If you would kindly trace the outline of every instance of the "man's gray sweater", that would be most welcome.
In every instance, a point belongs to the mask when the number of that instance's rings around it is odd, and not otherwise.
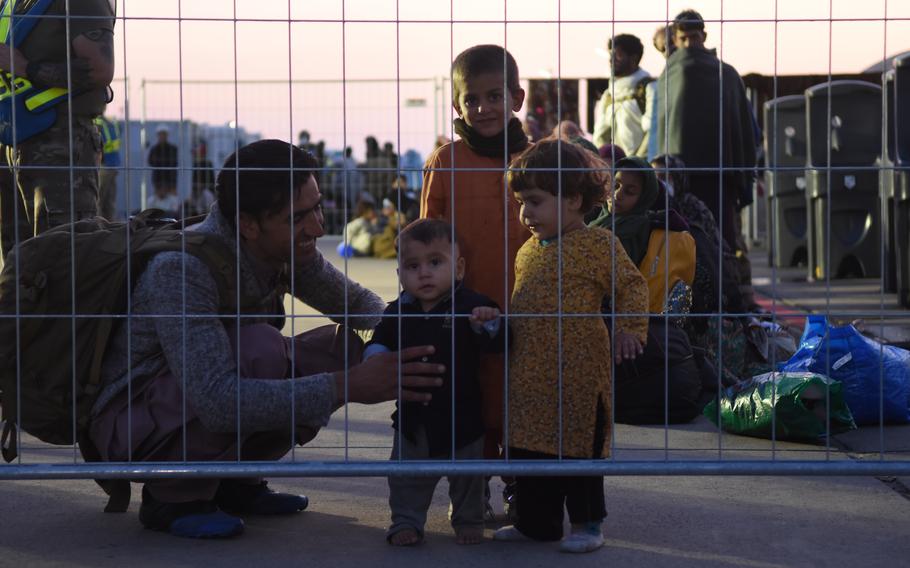
[[[326,425],[335,406],[336,392],[333,374],[327,373],[285,380],[250,378],[238,379],[236,359],[226,327],[218,317],[219,291],[207,265],[190,253],[166,252],[155,255],[137,282],[131,297],[132,317],[119,325],[115,330],[102,367],[102,391],[94,407],[96,414],[131,381],[137,382],[169,369],[183,386],[187,402],[207,429],[213,432],[235,432],[238,426],[238,396],[241,425],[245,433],[289,428],[293,416],[297,426],[320,427]],[[386,305],[377,295],[349,280],[318,253],[306,266],[295,267],[293,295],[324,314],[350,314],[346,323],[354,329],[373,329]],[[241,243],[239,260],[241,292],[249,297],[263,298],[275,293],[279,273],[265,267],[245,251]],[[223,218],[216,203],[205,221],[192,230],[222,235],[230,243],[236,243],[235,231]],[[269,318],[243,317],[240,324],[261,323]],[[284,315],[282,297],[274,302],[276,315]],[[343,323],[344,317],[332,317],[335,322]]]

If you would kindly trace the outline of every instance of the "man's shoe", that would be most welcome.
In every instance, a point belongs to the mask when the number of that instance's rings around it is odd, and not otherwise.
[[[243,483],[232,480],[222,480],[215,496],[215,502],[221,509],[237,514],[268,515],[285,515],[299,512],[307,508],[309,499],[305,496],[289,494],[276,492],[268,488],[266,480],[256,484]]]
[[[244,531],[244,523],[242,519],[229,515],[220,510],[213,501],[197,501],[178,503],[167,503],[156,500],[144,486],[139,514],[139,520],[146,529],[168,532],[175,536],[190,538],[225,538],[237,535]]]

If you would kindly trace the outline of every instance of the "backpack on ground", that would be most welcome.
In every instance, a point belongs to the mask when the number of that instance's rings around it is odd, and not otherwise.
[[[84,442],[92,407],[100,391],[101,365],[115,325],[129,314],[128,295],[152,256],[159,252],[183,250],[205,261],[217,283],[222,303],[221,314],[236,313],[237,301],[234,248],[217,235],[181,230],[183,225],[159,219],[160,211],[146,211],[126,223],[112,223],[99,217],[59,226],[20,243],[8,256],[0,276],[0,406],[3,420],[2,455],[9,462],[17,456],[17,426],[46,443],[70,445]]]
[[[662,317],[650,317],[648,328],[648,334],[643,353],[633,360],[629,360],[615,366],[614,385],[615,400],[614,415],[616,423],[639,424],[688,423],[700,413],[703,406],[700,402],[703,377],[693,350],[684,331],[680,329]]]

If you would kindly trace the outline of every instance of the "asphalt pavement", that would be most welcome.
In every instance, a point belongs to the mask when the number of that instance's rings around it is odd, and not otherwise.
[[[134,484],[133,503],[127,514],[103,514],[104,496],[92,481],[0,481],[0,566],[275,566],[433,566],[630,566],[643,567],[716,566],[767,567],[839,566],[882,567],[910,566],[910,480],[868,477],[732,476],[608,476],[605,481],[608,515],[605,524],[606,547],[591,554],[573,556],[559,553],[555,543],[500,543],[489,540],[478,546],[457,546],[448,522],[446,481],[439,484],[430,512],[425,543],[405,550],[388,546],[383,536],[389,519],[385,478],[284,478],[271,481],[273,488],[308,494],[311,506],[301,514],[281,518],[249,517],[244,535],[225,541],[192,541],[142,529],[138,521],[139,485]],[[821,460],[910,459],[910,426],[865,428],[833,438],[829,446],[786,443],[721,434],[707,419],[700,418],[690,424],[670,427],[617,425],[614,440],[616,460]],[[371,406],[355,405],[340,411],[310,444],[296,450],[287,460],[387,460],[392,444],[391,403]],[[395,262],[355,258],[346,264],[350,276],[388,299],[396,295]],[[297,303],[287,331],[298,331],[324,322]],[[55,462],[73,461],[71,450],[38,450],[32,459]],[[320,243],[325,255],[344,268],[335,252],[332,238]],[[493,494],[498,497],[502,483],[493,479]],[[494,497],[494,506],[501,511],[500,499]]]

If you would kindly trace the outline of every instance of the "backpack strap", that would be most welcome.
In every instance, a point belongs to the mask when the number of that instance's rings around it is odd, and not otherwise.
[[[644,114],[647,108],[647,86],[654,81],[654,78],[649,76],[641,79],[635,86],[633,95],[631,96],[636,102],[641,113]]]
[[[655,253],[654,257],[650,265],[645,274],[646,278],[650,278],[656,275],[660,265],[661,253],[664,250],[667,238],[667,231],[665,230],[661,236],[660,244],[654,249]],[[651,250],[651,246],[649,245],[649,253]]]

